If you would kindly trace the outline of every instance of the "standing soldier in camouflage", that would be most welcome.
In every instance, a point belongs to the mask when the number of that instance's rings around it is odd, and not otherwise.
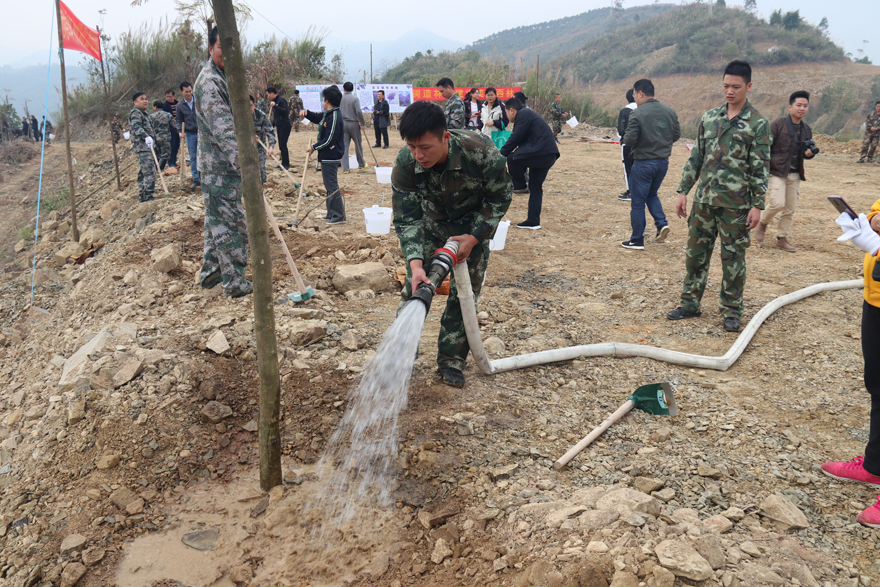
[[[153,195],[154,191],[157,172],[151,149],[156,144],[155,133],[152,124],[146,112],[148,105],[148,101],[144,92],[137,92],[132,97],[134,106],[130,113],[129,121],[130,127],[130,139],[132,143],[132,148],[138,160],[139,166],[138,179],[140,203],[155,199]]]
[[[446,121],[446,126],[447,130],[460,129],[465,129],[467,120],[466,106],[461,98],[455,90],[453,81],[449,78],[442,78],[436,84],[440,94],[448,100],[443,109]]]
[[[293,94],[289,101],[290,106],[291,122],[293,123],[294,131],[299,132],[300,123],[301,119],[299,115],[302,110],[304,110],[304,105],[302,100],[299,95],[299,90],[294,89]]]
[[[484,279],[489,256],[489,241],[511,203],[513,184],[506,170],[506,162],[489,138],[484,135],[460,130],[447,131],[445,114],[436,104],[420,100],[407,108],[401,117],[399,131],[407,146],[397,156],[392,174],[394,224],[407,265],[407,273],[400,306],[411,298],[411,293],[427,280],[424,264],[449,238],[459,242],[458,262],[467,262],[476,302]],[[469,350],[456,288],[453,280],[441,320],[438,342],[438,373],[446,385],[462,388],[465,382],[463,371]]]
[[[723,78],[723,89],[727,103],[704,114],[700,123],[696,142],[683,172],[676,209],[679,218],[687,217],[687,193],[699,181],[688,221],[688,237],[686,253],[686,273],[679,307],[666,314],[668,319],[677,320],[701,316],[700,303],[706,286],[711,256],[717,237],[721,242],[722,280],[719,305],[725,330],[731,332],[739,331],[743,307],[743,295],[746,276],[745,254],[750,241],[749,230],[758,227],[768,185],[771,137],[769,121],[750,104],[746,96],[752,87],[750,65],[742,61],[733,61],[726,66]]]
[[[267,145],[269,149],[268,156],[273,156],[273,148],[276,143],[274,128],[265,113],[256,108],[253,96],[250,96],[251,106],[256,136],[262,144]],[[266,167],[267,153],[259,142],[257,146],[260,164],[261,180],[263,184],[267,184],[267,176]]]
[[[874,111],[868,115],[866,123],[865,135],[863,141],[862,149],[858,163],[864,163],[867,156],[867,162],[873,162],[874,155],[880,141],[880,100],[874,104]]]
[[[111,122],[111,138],[114,143],[118,143],[123,134],[124,131],[121,123],[118,119],[116,115],[113,115],[113,118]]]
[[[561,104],[561,94],[557,93],[550,107],[551,125],[554,137],[558,145],[558,136],[561,132],[564,119],[569,116],[569,113],[563,111]]]
[[[245,279],[245,272],[248,260],[248,235],[244,211],[241,203],[242,193],[240,166],[228,88],[217,26],[209,34],[209,57],[195,82],[194,97],[198,131],[197,162],[205,206],[203,263],[200,275],[200,283],[203,288],[212,288],[221,282],[225,296],[235,298],[253,293],[252,284]]]
[[[163,110],[163,102],[154,100],[153,105],[154,110],[149,116],[150,120],[156,133],[157,147],[156,152],[159,163],[159,167],[160,171],[164,169],[170,157],[171,151],[171,127],[172,117],[170,113]]]

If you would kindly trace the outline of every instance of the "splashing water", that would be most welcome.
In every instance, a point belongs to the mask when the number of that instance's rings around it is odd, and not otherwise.
[[[397,451],[398,418],[401,411],[406,407],[412,370],[426,314],[426,307],[420,301],[414,300],[401,309],[396,319],[386,333],[376,353],[366,366],[360,382],[349,392],[349,405],[318,464],[320,490],[313,506],[321,509],[326,519],[335,523],[337,527],[376,508],[390,505],[391,492],[395,484],[392,470]]]

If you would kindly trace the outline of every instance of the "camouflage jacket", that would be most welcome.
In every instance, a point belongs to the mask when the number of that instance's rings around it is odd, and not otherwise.
[[[239,159],[227,82],[224,71],[220,70],[209,57],[194,83],[194,98],[198,130],[198,149],[197,160],[199,174],[240,175]]]
[[[171,137],[171,125],[172,117],[170,113],[163,110],[158,110],[148,115],[156,133],[157,141],[170,143]]]
[[[564,116],[564,112],[560,103],[554,100],[551,104],[550,108],[550,112],[551,120],[555,123],[562,123]]]
[[[266,99],[261,97],[257,99],[255,105],[256,109],[261,111],[264,113],[268,113],[268,104],[266,101]]]
[[[872,134],[871,128],[876,128],[879,130],[874,132],[880,132],[880,115],[875,112],[871,112],[868,116],[866,122],[866,133]]]
[[[694,202],[722,208],[737,209],[764,208],[768,182],[771,139],[769,121],[763,116],[747,101],[739,115],[728,121],[726,104],[705,113],[700,120],[697,139],[683,171],[678,193],[687,194],[693,186],[697,184]]]
[[[274,128],[267,115],[263,112],[255,108],[253,114],[254,125],[257,138],[264,144],[271,148],[275,146],[276,140]],[[263,151],[263,148],[258,142],[257,147],[259,151]]]
[[[304,108],[303,100],[298,95],[294,94],[289,98],[290,114],[291,120],[300,120],[300,113]]]
[[[132,143],[132,149],[136,152],[144,152],[149,153],[151,149],[144,141],[149,136],[156,142],[156,134],[152,124],[146,112],[136,107],[131,110],[129,119],[130,127],[130,139]]]
[[[468,131],[453,130],[449,143],[448,161],[442,171],[422,168],[407,148],[401,150],[395,162],[392,174],[392,193],[393,219],[402,252],[408,263],[413,259],[426,259],[431,240],[444,241],[447,237],[469,234],[480,240],[490,239],[511,203],[513,186],[506,169],[506,161],[488,137]]]
[[[464,102],[456,92],[449,99],[444,107],[444,114],[446,118],[446,125],[448,130],[457,129],[464,129],[466,124],[466,108]]]

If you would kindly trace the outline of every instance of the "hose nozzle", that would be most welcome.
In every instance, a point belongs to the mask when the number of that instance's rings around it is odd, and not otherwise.
[[[457,256],[459,248],[459,241],[447,240],[443,247],[436,250],[429,260],[428,267],[426,273],[430,283],[421,283],[415,292],[413,292],[412,297],[420,300],[426,305],[426,309],[430,311],[430,305],[437,288],[442,284],[444,280],[457,262]]]

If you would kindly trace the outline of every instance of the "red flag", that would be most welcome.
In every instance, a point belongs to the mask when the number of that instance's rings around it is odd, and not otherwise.
[[[87,26],[77,18],[63,2],[61,2],[61,22],[63,37],[63,48],[83,52],[102,62],[100,42],[100,35],[98,31]]]

